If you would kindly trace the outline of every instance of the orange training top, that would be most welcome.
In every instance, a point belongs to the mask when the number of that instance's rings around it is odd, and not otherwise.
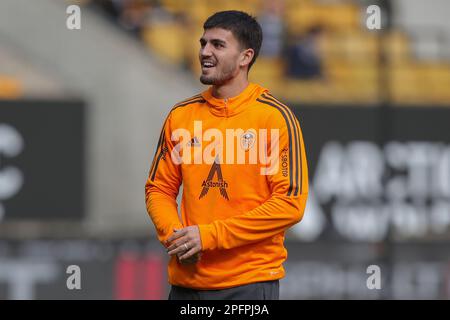
[[[284,275],[283,263],[287,257],[284,241],[285,230],[302,219],[308,194],[308,175],[304,144],[299,122],[289,108],[275,98],[263,87],[250,83],[242,93],[235,97],[227,99],[218,99],[212,96],[212,88],[174,106],[165,121],[145,188],[147,210],[156,228],[159,240],[163,242],[173,233],[173,229],[193,225],[199,226],[203,250],[202,259],[195,264],[181,265],[176,257],[171,257],[168,268],[169,282],[174,285],[198,289],[220,289],[257,282],[281,279]],[[183,187],[180,219],[176,200],[181,183]]]

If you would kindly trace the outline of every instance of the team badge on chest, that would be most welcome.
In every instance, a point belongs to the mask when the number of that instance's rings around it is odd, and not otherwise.
[[[242,134],[240,140],[240,144],[242,149],[246,151],[253,147],[253,146],[255,143],[256,138],[256,134],[254,130],[248,130]]]

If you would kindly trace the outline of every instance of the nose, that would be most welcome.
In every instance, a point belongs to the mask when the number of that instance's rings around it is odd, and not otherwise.
[[[210,47],[209,43],[207,43],[202,47],[200,49],[200,55],[202,58],[209,57],[212,55],[211,47]]]

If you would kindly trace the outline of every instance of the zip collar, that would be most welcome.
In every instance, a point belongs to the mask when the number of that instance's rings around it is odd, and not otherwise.
[[[212,95],[212,87],[208,88],[207,90],[202,93],[202,97],[206,100],[210,111],[213,115],[221,117],[230,117],[235,115],[245,110],[249,105],[252,102],[257,98],[264,92],[268,91],[267,89],[253,83],[249,83],[247,87],[238,95],[234,97],[224,99],[220,99],[216,98]]]

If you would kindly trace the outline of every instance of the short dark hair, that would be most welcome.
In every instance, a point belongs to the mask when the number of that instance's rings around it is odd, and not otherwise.
[[[230,31],[236,38],[244,49],[250,48],[254,50],[254,56],[249,65],[249,69],[251,68],[259,53],[261,47],[263,36],[261,27],[255,18],[244,12],[233,10],[223,11],[215,13],[206,20],[203,26],[204,30],[215,28],[221,28]]]

